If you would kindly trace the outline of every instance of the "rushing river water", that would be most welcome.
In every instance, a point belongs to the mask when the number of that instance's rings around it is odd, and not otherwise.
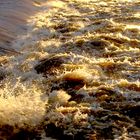
[[[140,140],[140,59],[140,4],[139,0],[64,0],[60,1],[50,0],[34,1],[38,12],[33,14],[32,4],[27,1],[12,1],[8,4],[4,1],[0,0],[0,44],[11,43],[10,47],[20,54],[3,54],[0,58],[1,67],[0,72],[1,85],[0,90],[1,97],[0,98],[1,137],[19,139],[24,135],[26,139],[31,139],[39,137],[48,140],[49,137],[61,140],[65,139],[76,140],[112,140],[110,139],[119,140],[123,139],[126,140]],[[28,23],[25,32],[21,25],[25,24],[25,19],[28,19]],[[16,5],[17,10],[13,9]]]
[[[14,52],[11,47],[10,43],[15,39],[16,39],[17,35],[24,34],[26,33],[26,27],[25,25],[27,21],[28,17],[34,13],[36,9],[31,0],[21,0],[23,1],[17,0],[0,0],[0,49],[1,47],[0,52],[3,53],[12,51]]]

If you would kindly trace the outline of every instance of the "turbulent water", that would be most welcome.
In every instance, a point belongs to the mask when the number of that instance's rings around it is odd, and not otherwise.
[[[26,27],[27,31],[23,34],[19,34],[13,41],[10,47],[20,54],[3,54],[0,58],[1,67],[0,68],[0,77],[1,81],[0,92],[1,95],[0,100],[0,134],[2,139],[40,139],[44,140],[55,139],[63,140],[67,139],[72,140],[112,140],[110,139],[119,140],[139,140],[140,138],[140,60],[140,4],[139,0],[63,0],[57,1],[53,0],[43,1],[35,1],[39,11],[30,18]],[[8,32],[12,35],[9,29],[13,30],[13,22],[11,21]],[[4,21],[0,17],[0,28],[3,21],[7,23],[9,17]],[[0,37],[4,35],[8,31],[4,31]],[[8,36],[1,39],[0,40],[6,40]]]

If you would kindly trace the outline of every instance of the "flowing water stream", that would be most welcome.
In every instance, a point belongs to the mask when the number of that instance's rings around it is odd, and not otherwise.
[[[51,0],[34,0],[34,2],[23,0],[0,0],[0,46],[2,49],[0,59],[0,77],[1,81],[0,92],[0,134],[3,139],[40,139],[44,140],[53,139],[66,140],[64,139],[75,140],[122,140],[139,140],[140,138],[140,54],[140,4],[139,0]],[[32,4],[36,5],[35,8]]]

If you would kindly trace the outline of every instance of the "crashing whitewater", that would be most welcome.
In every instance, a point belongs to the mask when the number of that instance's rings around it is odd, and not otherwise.
[[[139,117],[140,103],[140,44],[140,4],[139,0],[61,0],[57,1],[53,0],[30,1],[26,0],[18,1],[20,0],[0,0],[0,66],[0,131],[0,138],[3,139],[58,139],[89,140],[112,139],[117,140],[126,139],[140,139],[140,121]]]

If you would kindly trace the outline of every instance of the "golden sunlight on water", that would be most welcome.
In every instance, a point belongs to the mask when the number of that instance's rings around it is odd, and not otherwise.
[[[47,0],[34,0],[37,12],[32,15],[32,3],[23,0],[14,2],[9,0],[7,4],[4,0],[0,0],[0,47],[5,46],[10,43],[10,49],[15,50],[19,54],[10,54],[2,53],[0,60],[0,78],[1,82],[0,91],[0,121],[1,127],[0,134],[0,138],[5,139],[37,139],[38,137],[43,140],[56,139],[61,140],[65,139],[76,140],[100,140],[104,139],[111,140],[131,139],[140,140],[140,103],[140,32],[140,4],[139,0]],[[23,5],[19,8],[12,8],[19,4]],[[25,24],[25,19],[28,19],[28,24]],[[1,5],[5,5],[4,11]],[[22,28],[26,26],[26,31]],[[10,4],[10,8],[6,6]]]

